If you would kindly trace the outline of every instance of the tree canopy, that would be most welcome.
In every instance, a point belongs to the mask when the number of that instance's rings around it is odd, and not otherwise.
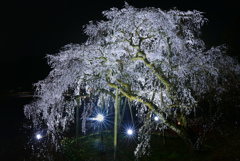
[[[120,92],[119,96],[124,97],[133,102],[133,106],[137,108],[137,115],[143,122],[143,126],[139,129],[139,133],[142,139],[136,150],[136,156],[140,151],[144,153],[147,146],[152,128],[156,128],[151,123],[151,117],[156,114],[162,123],[176,132],[185,140],[192,135],[187,124],[187,116],[193,112],[198,106],[198,101],[208,92],[212,89],[216,89],[216,93],[221,93],[227,90],[228,79],[229,75],[239,78],[239,65],[235,59],[226,55],[226,47],[223,45],[207,49],[201,37],[201,26],[207,21],[202,12],[196,11],[180,11],[176,9],[172,9],[168,11],[164,11],[158,8],[135,8],[126,3],[122,9],[112,8],[107,11],[103,11],[103,15],[107,20],[95,22],[91,20],[88,24],[84,26],[84,33],[88,36],[88,40],[82,44],[69,44],[65,46],[55,55],[47,55],[49,65],[51,66],[52,70],[46,78],[35,84],[36,90],[35,94],[36,98],[31,104],[26,105],[24,111],[27,118],[31,118],[35,126],[40,125],[43,121],[47,126],[49,132],[59,129],[65,130],[68,124],[74,120],[74,107],[77,105],[75,99],[81,97],[83,88],[89,97],[97,96],[98,100],[98,105],[102,103],[101,95],[105,97],[104,101],[107,108],[114,108],[110,105],[116,95],[116,91]],[[85,132],[84,123],[87,118],[90,105],[86,104],[82,113],[83,129]],[[187,144],[197,148],[197,139],[191,141]],[[66,95],[70,90],[74,91],[70,100],[66,99]],[[181,126],[176,124],[177,120],[181,122]],[[147,134],[142,136],[141,133]]]

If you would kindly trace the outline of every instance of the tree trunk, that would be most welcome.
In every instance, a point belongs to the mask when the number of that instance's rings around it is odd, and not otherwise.
[[[168,126],[171,129],[177,133],[181,139],[183,139],[189,150],[192,151],[192,152],[201,150],[201,146],[199,142],[197,142],[198,140],[198,138],[196,134],[191,127],[185,126],[181,125],[183,124],[178,125],[178,124],[174,122],[176,121],[172,121],[172,119],[168,118],[167,120],[163,120],[166,122],[164,124]]]
[[[187,146],[190,151],[195,152],[193,151],[198,151],[200,150],[200,146],[198,142],[197,141],[198,139],[196,135],[192,129],[190,128],[182,128],[180,133],[177,134],[179,135],[181,139],[183,139]]]

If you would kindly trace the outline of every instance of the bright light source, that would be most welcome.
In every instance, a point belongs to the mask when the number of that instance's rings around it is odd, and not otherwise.
[[[102,114],[98,114],[96,120],[100,122],[102,122],[104,120],[104,116]]]
[[[154,118],[155,121],[158,121],[159,119],[156,115]]]
[[[127,133],[128,135],[132,135],[133,134],[133,130],[129,129],[128,128]]]
[[[39,134],[37,134],[36,137],[38,140],[42,138],[43,137]]]

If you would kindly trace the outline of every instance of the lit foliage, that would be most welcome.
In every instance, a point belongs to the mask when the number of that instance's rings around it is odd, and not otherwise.
[[[135,154],[138,156],[145,153],[149,143],[152,125],[154,121],[151,118],[153,114],[158,116],[160,123],[164,124],[181,135],[184,126],[186,128],[186,117],[197,107],[198,99],[214,87],[219,94],[225,90],[224,86],[228,83],[227,75],[230,73],[239,75],[239,66],[236,60],[226,55],[225,54],[225,46],[212,47],[210,50],[206,49],[204,42],[199,38],[201,26],[207,21],[198,10],[183,12],[175,9],[167,11],[163,11],[158,8],[146,8],[140,9],[130,6],[126,3],[123,9],[112,8],[108,11],[104,11],[103,14],[108,20],[95,23],[91,21],[85,27],[84,33],[88,35],[88,39],[84,44],[78,45],[71,44],[64,46],[60,52],[54,55],[47,55],[48,63],[53,68],[47,78],[35,84],[36,90],[35,96],[38,98],[30,104],[25,106],[25,115],[30,118],[36,126],[43,121],[47,126],[49,131],[55,131],[59,129],[65,130],[67,125],[74,120],[74,108],[76,105],[75,99],[81,95],[81,89],[84,88],[88,96],[97,96],[100,105],[102,96],[104,94],[106,108],[112,108],[109,103],[113,102],[116,89],[119,89],[121,95],[126,97],[133,102],[137,108],[138,116],[145,123],[139,131],[141,141],[136,150]],[[85,122],[90,105],[86,105],[82,113],[83,127],[83,133],[85,130]],[[65,97],[69,90],[75,90],[71,100],[66,100]],[[176,120],[181,121],[181,126],[176,125]],[[141,133],[146,133],[142,137]]]

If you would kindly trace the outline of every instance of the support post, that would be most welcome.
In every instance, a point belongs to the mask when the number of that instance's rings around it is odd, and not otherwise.
[[[76,112],[76,145],[77,143],[77,142],[79,134],[79,110],[80,102],[80,98],[76,98],[78,99],[75,101],[77,101]]]
[[[114,160],[116,160],[117,146],[117,138],[118,124],[117,125],[118,121],[117,123],[118,119],[118,95],[119,91],[118,93],[118,88],[116,89],[115,104],[115,114],[114,129]]]

